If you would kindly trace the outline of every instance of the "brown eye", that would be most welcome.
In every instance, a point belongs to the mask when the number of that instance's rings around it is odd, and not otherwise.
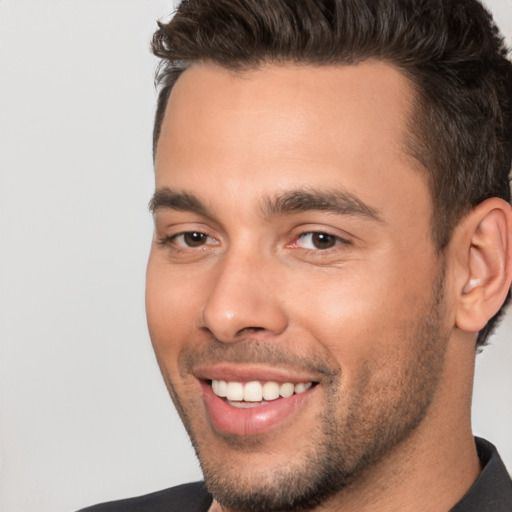
[[[338,241],[337,237],[326,233],[311,233],[311,242],[314,247],[318,249],[328,249],[335,246]]]
[[[308,232],[301,235],[297,241],[297,245],[303,249],[316,250],[326,250],[334,247],[339,244],[342,240],[341,238],[331,234],[323,232]]]
[[[186,232],[181,235],[184,245],[191,247],[198,247],[205,244],[208,238],[206,234],[199,232]]]

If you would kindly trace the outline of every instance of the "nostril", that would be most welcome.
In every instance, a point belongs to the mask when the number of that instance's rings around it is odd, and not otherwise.
[[[265,328],[263,327],[254,327],[250,326],[239,330],[237,334],[244,334],[253,332],[257,332],[265,330]]]

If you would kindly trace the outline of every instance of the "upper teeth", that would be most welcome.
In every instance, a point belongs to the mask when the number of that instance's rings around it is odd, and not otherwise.
[[[254,381],[245,383],[239,382],[227,382],[223,380],[212,380],[212,387],[213,391],[217,396],[226,398],[230,401],[236,401],[259,402],[263,400],[270,401],[281,397],[285,398],[289,397],[295,393],[301,393],[312,387],[312,382],[308,382],[295,384],[289,382],[278,384],[280,383],[270,381],[262,383],[258,381]]]

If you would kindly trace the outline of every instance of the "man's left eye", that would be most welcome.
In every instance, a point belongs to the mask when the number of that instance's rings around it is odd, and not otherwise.
[[[301,234],[297,240],[296,244],[301,248],[305,249],[320,250],[326,250],[331,248],[343,242],[343,240],[339,237],[328,233],[320,232],[309,232]]]

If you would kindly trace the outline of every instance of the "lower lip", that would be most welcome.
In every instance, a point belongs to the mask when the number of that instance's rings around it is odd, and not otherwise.
[[[203,395],[210,422],[215,429],[222,432],[242,436],[250,436],[264,433],[279,426],[305,404],[318,386],[313,387],[306,391],[287,398],[280,398],[255,407],[241,408],[232,406],[225,400],[214,394],[210,384],[202,381]]]

